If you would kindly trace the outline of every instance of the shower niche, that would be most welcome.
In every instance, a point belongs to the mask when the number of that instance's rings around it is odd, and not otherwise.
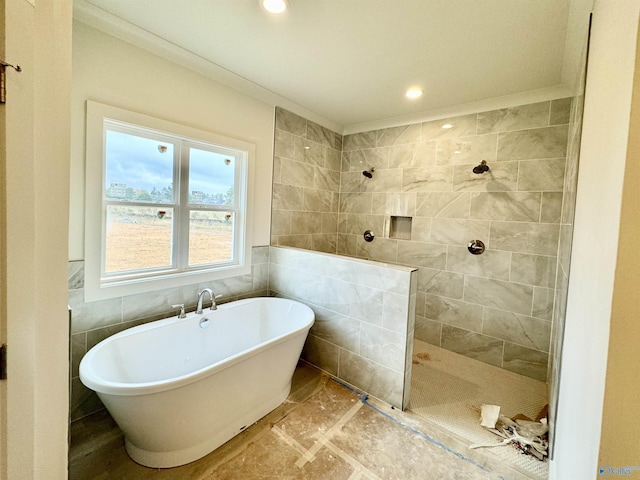
[[[412,217],[402,216],[391,216],[389,223],[389,238],[396,239],[407,240],[411,240],[412,224]]]

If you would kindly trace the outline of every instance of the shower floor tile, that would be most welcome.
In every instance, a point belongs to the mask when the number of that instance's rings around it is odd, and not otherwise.
[[[70,480],[107,479],[131,480],[162,479],[214,480],[237,479],[248,480],[267,479],[352,479],[414,479],[497,480],[507,478],[486,467],[481,457],[474,459],[439,442],[416,415],[396,410],[385,404],[335,381],[315,368],[301,362],[296,372],[292,392],[287,401],[267,416],[209,455],[188,465],[170,469],[151,469],[136,464],[126,455],[121,434],[106,412],[75,422],[72,426],[72,443],[70,455]]]
[[[418,340],[414,340],[413,362],[410,403],[410,412],[441,428],[459,439],[463,445],[499,443],[500,438],[480,426],[480,408],[484,403],[501,406],[500,413],[508,417],[521,413],[534,420],[548,401],[547,387],[545,383],[451,352]],[[521,478],[544,479],[548,478],[548,463],[539,461],[533,457],[519,453],[514,447],[509,445],[482,450],[487,457],[494,456],[494,462],[510,467],[522,474]]]

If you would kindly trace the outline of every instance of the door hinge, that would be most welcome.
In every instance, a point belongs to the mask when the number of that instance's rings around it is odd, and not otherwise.
[[[7,378],[7,346],[8,345],[4,344],[0,346],[0,380],[8,379]]]

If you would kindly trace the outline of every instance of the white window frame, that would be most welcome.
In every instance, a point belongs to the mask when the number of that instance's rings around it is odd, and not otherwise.
[[[85,302],[95,301],[216,280],[251,273],[253,183],[253,167],[256,147],[250,143],[134,112],[87,100],[86,151],[85,240]],[[205,148],[210,145],[220,149],[231,149],[236,152],[236,189],[237,197],[233,210],[234,218],[235,242],[233,247],[234,261],[212,265],[185,267],[180,269],[163,269],[130,275],[108,275],[103,272],[106,221],[105,178],[106,131],[105,122],[145,129],[178,138],[184,142],[185,147]],[[184,230],[178,234],[179,241],[177,247],[185,256],[187,246],[183,244],[187,237]],[[182,188],[186,182],[183,175]]]

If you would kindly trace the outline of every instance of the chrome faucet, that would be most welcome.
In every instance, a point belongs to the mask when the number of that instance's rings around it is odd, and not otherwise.
[[[212,290],[208,288],[205,288],[199,293],[197,305],[195,313],[198,314],[203,314],[203,298],[205,293],[208,293],[210,297],[212,303],[210,309],[213,311],[217,309],[216,298]]]

